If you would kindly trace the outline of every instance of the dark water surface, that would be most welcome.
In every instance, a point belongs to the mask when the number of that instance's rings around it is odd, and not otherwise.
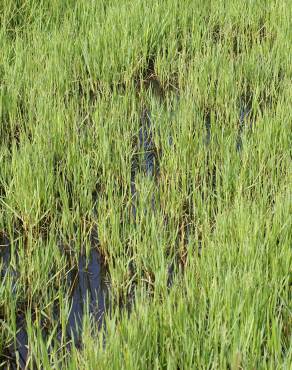
[[[243,144],[242,142],[242,138],[244,131],[245,128],[252,129],[252,124],[251,109],[252,109],[250,105],[242,105],[240,109],[239,122],[238,132],[237,136],[236,145],[236,151],[241,152]]]
[[[87,302],[88,304],[89,312],[94,321],[97,323],[99,329],[102,329],[103,318],[106,308],[105,304],[106,288],[103,281],[101,259],[97,249],[91,249],[88,257],[84,255],[80,255],[78,261],[78,268],[74,271],[70,272],[69,279],[70,284],[73,288],[72,297],[72,305],[68,319],[67,330],[68,336],[72,338],[75,344],[80,344],[82,329],[83,316],[85,312]]]
[[[135,153],[132,158],[131,175],[131,187],[132,209],[132,213],[134,220],[136,220],[138,196],[137,197],[136,182],[136,175],[139,173],[143,173],[144,175],[154,179],[158,172],[158,162],[157,153],[154,142],[153,137],[153,123],[151,119],[150,111],[146,108],[144,108],[141,115],[141,124],[139,129],[137,145],[135,149]],[[151,203],[151,207],[153,211],[155,207],[154,202],[154,197],[152,197]]]
[[[67,348],[69,351],[72,343],[79,348],[81,345],[81,339],[83,319],[87,306],[92,319],[96,323],[99,330],[103,328],[103,319],[106,309],[106,297],[108,293],[108,288],[104,282],[105,274],[102,263],[101,257],[97,248],[91,239],[92,245],[88,255],[82,254],[78,257],[78,265],[67,274],[67,281],[68,291],[70,298],[70,309],[66,329],[66,336]],[[15,343],[11,343],[3,355],[0,355],[0,363],[5,363],[9,364],[10,368],[17,368],[17,363],[21,370],[25,368],[28,358],[28,336],[26,328],[26,318],[24,314],[25,309],[16,312],[16,325],[17,331]],[[7,237],[1,235],[0,244],[0,253],[1,281],[6,278],[8,273],[12,276],[12,284],[15,284],[17,277],[10,265],[11,255],[11,246]],[[47,329],[43,329],[44,340],[50,334]],[[57,337],[61,340],[61,323],[59,323],[59,328]],[[58,309],[56,308],[54,318],[58,323]],[[0,310],[0,319],[5,322],[5,318],[1,316]]]

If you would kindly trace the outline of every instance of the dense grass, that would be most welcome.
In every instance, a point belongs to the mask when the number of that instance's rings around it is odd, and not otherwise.
[[[0,5],[0,239],[1,244],[0,321],[0,363],[5,369],[23,365],[14,350],[20,318],[28,336],[27,368],[126,369],[289,369],[292,362],[291,248],[292,244],[291,159],[292,9],[288,0],[250,1],[181,1],[53,0],[29,1],[1,0]],[[92,229],[98,232],[98,243],[94,245],[100,254],[108,288],[104,328],[100,331],[89,314],[85,315],[82,339],[78,346],[69,346],[66,331],[72,295],[67,283],[69,272],[77,268],[78,256],[92,248]],[[156,166],[154,175],[146,175],[139,143],[141,116],[145,111],[151,113],[153,150]],[[134,177],[135,195],[130,187],[134,160],[142,162]],[[9,268],[5,258],[8,242],[10,254]]]

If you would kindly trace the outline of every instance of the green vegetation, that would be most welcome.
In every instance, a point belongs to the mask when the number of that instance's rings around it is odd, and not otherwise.
[[[28,339],[27,368],[116,369],[292,369],[292,309],[291,288],[292,204],[291,200],[292,64],[292,8],[288,0],[251,1],[158,0],[77,0],[51,0],[29,1],[1,0],[0,5],[0,307],[0,368],[24,367],[19,348],[20,322]],[[90,263],[90,248],[98,250],[107,287],[104,321],[101,330],[89,312],[83,316],[83,332],[79,345],[69,345],[74,340],[66,332],[72,299],[69,277],[77,269],[79,256],[86,254]],[[146,174],[139,138],[142,112],[150,112],[156,164],[155,175]],[[142,167],[131,179],[135,157]],[[98,243],[91,243],[94,229],[98,234]]]

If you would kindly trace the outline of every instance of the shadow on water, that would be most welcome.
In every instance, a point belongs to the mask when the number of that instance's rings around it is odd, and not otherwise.
[[[252,119],[251,115],[252,109],[250,105],[251,104],[241,105],[240,111],[239,122],[238,131],[236,143],[236,148],[237,152],[241,152],[242,150],[243,143],[242,142],[242,138],[245,128],[249,128],[251,131],[252,127]]]
[[[1,268],[1,272],[0,277],[1,275],[1,280],[4,279],[8,269],[9,269],[10,259],[10,244],[9,240],[6,236],[5,234],[0,233],[0,258]]]
[[[71,309],[69,314],[67,328],[67,334],[78,348],[81,344],[81,339],[83,319],[87,307],[92,318],[97,325],[98,329],[101,330],[103,325],[103,319],[106,309],[106,287],[103,280],[104,279],[100,255],[96,249],[91,249],[88,257],[84,255],[80,255],[78,259],[78,268],[68,274],[68,278],[72,293],[71,297],[72,301]]]
[[[6,347],[3,354],[0,354],[0,363],[9,363],[10,368],[15,369],[17,368],[16,362],[20,363],[19,364],[20,368],[25,368],[28,351],[27,345],[28,339],[27,333],[25,329],[25,315],[21,312],[16,312],[16,326],[17,330],[15,340],[15,344],[13,343]],[[1,278],[1,282],[4,283],[6,278],[10,275],[12,279],[12,284],[11,288],[13,294],[15,290],[15,285],[17,278],[17,273],[11,266],[11,246],[10,242],[8,238],[4,233],[0,233],[0,267],[1,269],[0,274]],[[5,323],[5,319],[4,314],[1,313],[2,309],[0,306],[0,320]]]
[[[150,112],[145,108],[142,113],[141,121],[142,125],[139,131],[139,145],[142,150],[143,147],[144,155],[145,169],[146,175],[150,176],[154,176],[156,158],[155,147],[153,139],[152,124]]]
[[[204,142],[207,147],[210,143],[211,139],[211,115],[210,111],[207,111],[207,112],[204,119],[205,123],[206,135],[204,141]]]
[[[82,344],[81,336],[84,316],[88,309],[92,322],[96,323],[96,327],[100,332],[104,327],[104,315],[107,309],[108,287],[105,282],[106,275],[101,256],[97,248],[98,244],[97,236],[93,234],[91,237],[91,247],[88,254],[82,253],[79,255],[77,265],[67,273],[67,283],[70,308],[66,329],[65,339],[67,344],[65,349],[70,350],[72,344],[80,348]],[[8,368],[19,368],[23,369],[27,366],[28,356],[28,335],[26,327],[25,306],[21,309],[17,309],[16,316],[16,332],[15,340],[5,348],[4,353],[0,355],[0,364],[3,363]],[[6,236],[0,234],[0,263],[1,281],[3,281],[9,273],[12,278],[12,285],[14,285],[17,279],[17,275],[10,265],[11,257],[11,244]],[[61,341],[61,325],[57,306],[54,315],[54,319],[58,324],[58,330],[57,340]],[[43,335],[44,339],[50,335],[49,329],[43,328]],[[0,320],[5,323],[5,317],[0,306]]]
[[[236,152],[242,152],[243,141],[242,141],[245,129],[252,130],[253,128],[253,120],[252,113],[251,96],[248,100],[244,99],[241,102],[239,110],[238,128],[236,140]],[[204,115],[205,132],[205,136],[203,142],[207,148],[210,146],[211,140],[211,113],[208,109]]]
[[[132,158],[131,175],[131,186],[132,208],[132,214],[135,221],[136,219],[138,198],[137,196],[136,181],[136,176],[138,173],[142,173],[150,178],[155,178],[159,171],[157,151],[156,150],[153,138],[153,124],[151,119],[151,115],[148,109],[144,108],[141,115],[141,124],[139,129],[138,136],[137,144],[135,148],[135,152]],[[155,210],[154,197],[152,197],[151,202],[151,207],[153,211]]]
[[[16,326],[17,330],[16,337],[16,343],[11,344],[8,350],[12,360],[13,368],[17,368],[16,365],[18,364],[21,369],[25,369],[28,357],[28,336],[27,332],[25,328],[26,326],[26,321],[25,316],[22,312],[17,316],[16,321]]]
[[[131,188],[132,210],[132,214],[135,224],[137,221],[137,209],[139,202],[139,195],[136,188],[136,177],[138,173],[142,173],[146,177],[151,178],[156,186],[159,176],[159,159],[163,152],[158,152],[153,139],[155,126],[155,122],[151,119],[151,114],[148,108],[144,107],[141,114],[139,131],[136,139],[135,152],[132,158],[131,175]],[[185,246],[188,242],[190,234],[190,224],[189,220],[191,216],[191,210],[187,205],[183,211],[184,215],[181,222],[179,234],[176,243],[179,250],[179,242]],[[175,275],[178,270],[183,270],[184,261],[183,261],[185,254],[181,256],[178,252],[168,267],[168,272],[167,287],[170,288],[173,284]],[[157,205],[154,200],[154,196],[153,194],[149,208],[153,212],[155,212]],[[210,115],[208,123],[207,132],[208,142],[210,141]],[[168,142],[169,146],[174,149],[173,138],[169,135]]]

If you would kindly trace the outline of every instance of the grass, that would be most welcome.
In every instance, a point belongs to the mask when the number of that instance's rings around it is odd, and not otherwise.
[[[0,367],[8,368],[137,369],[290,369],[292,360],[291,247],[292,243],[291,160],[292,111],[291,106],[291,8],[287,0],[248,1],[243,4],[237,0],[212,2],[198,0],[124,1],[27,1],[3,0],[0,4],[0,227],[1,258],[0,307]],[[100,330],[90,311],[90,299],[82,319],[82,335],[75,344],[67,329],[73,300],[70,279],[80,268],[80,256],[86,254],[89,265],[91,247],[98,251],[107,290],[104,323]],[[145,154],[139,140],[142,112],[146,109],[151,116],[152,146],[156,167],[154,176],[145,174]],[[21,360],[20,322],[25,329],[27,352],[26,361]],[[98,242],[92,243],[93,230],[98,232]]]

